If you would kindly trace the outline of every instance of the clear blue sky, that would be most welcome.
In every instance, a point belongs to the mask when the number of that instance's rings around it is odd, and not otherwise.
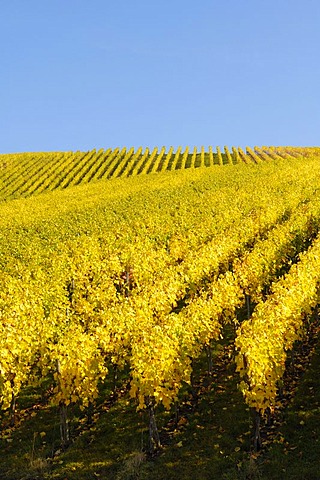
[[[314,145],[320,145],[320,0],[125,0],[8,0],[1,2],[0,31],[0,152],[84,150],[121,146],[195,146]]]

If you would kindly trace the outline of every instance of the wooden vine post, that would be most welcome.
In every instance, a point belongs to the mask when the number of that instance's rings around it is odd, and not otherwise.
[[[62,399],[59,403],[60,428],[60,435],[62,448],[66,448],[68,445],[70,440],[69,427],[68,417],[67,406],[63,400]],[[58,358],[56,364],[57,368],[58,380],[58,385],[60,389],[61,366],[59,359]]]
[[[256,452],[261,449],[262,445],[261,437],[260,433],[261,417],[260,413],[256,408],[252,407],[250,408],[253,420],[253,443],[254,449]]]
[[[149,438],[148,453],[151,454],[160,449],[161,448],[161,444],[158,429],[156,424],[156,420],[154,410],[154,404],[153,400],[148,397],[146,404],[147,409],[149,418]]]
[[[260,433],[261,419],[261,415],[259,410],[258,410],[254,407],[250,407],[250,411],[253,423],[253,443],[254,451],[257,451],[256,452],[261,449],[262,445],[261,437]],[[245,354],[243,357],[245,370],[247,370],[247,360]],[[251,388],[249,379],[247,379],[247,382],[249,386],[249,391]]]
[[[246,294],[245,295],[246,304],[247,312],[247,318],[250,319],[251,315],[251,302],[250,295]]]
[[[10,426],[12,426],[12,428],[15,424],[15,420],[16,402],[16,397],[14,389],[15,384],[14,383],[14,379],[13,377],[10,381],[11,386],[12,390],[12,393],[10,405]]]

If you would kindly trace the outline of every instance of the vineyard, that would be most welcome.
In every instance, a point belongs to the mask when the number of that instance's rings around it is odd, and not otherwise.
[[[148,147],[143,151],[142,146],[136,150],[123,148],[83,152],[55,152],[12,154],[0,154],[0,201],[33,195],[52,190],[65,188],[96,181],[121,177],[125,177],[191,168],[208,167],[215,165],[231,165],[239,163],[258,163],[265,160],[269,161],[275,158],[289,158],[310,155],[319,149],[282,147],[272,148],[261,148],[257,147],[253,150],[247,146],[246,153],[240,148],[232,147],[231,153],[226,145],[223,154],[218,146],[215,153],[210,146],[206,152],[203,146],[198,153],[196,146],[191,153],[188,147],[183,151],[181,146],[175,152],[172,147],[167,151],[165,147],[155,148],[151,151]]]
[[[301,376],[289,372],[312,370],[312,361],[316,358],[320,285],[320,148],[276,147],[217,149],[163,149],[113,149],[95,151],[10,154],[0,155],[0,402],[1,442],[0,477],[4,479],[185,478],[263,478],[254,466],[269,444],[287,444],[277,429],[290,391],[290,378],[297,388],[304,383]],[[192,441],[187,435],[189,425],[194,425],[193,439],[208,430],[205,449],[211,467],[201,466],[201,454],[197,462],[198,473],[181,467],[193,453]],[[82,452],[92,446],[101,455],[93,461]],[[203,417],[202,409],[210,405],[210,416]],[[232,405],[237,415],[227,414]],[[312,412],[320,415],[317,404]],[[230,426],[229,434],[223,420]],[[289,478],[319,478],[311,476]]]

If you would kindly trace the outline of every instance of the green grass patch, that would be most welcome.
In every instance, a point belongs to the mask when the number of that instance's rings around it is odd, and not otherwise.
[[[165,412],[161,407],[157,411],[157,421],[160,433],[162,448],[152,456],[147,454],[148,438],[148,412],[137,412],[135,405],[124,390],[115,402],[107,400],[108,390],[104,391],[93,414],[92,423],[88,425],[86,413],[74,407],[70,409],[70,421],[71,444],[64,452],[59,445],[59,414],[57,409],[42,403],[36,391],[26,390],[19,400],[20,412],[17,427],[3,431],[1,441],[0,478],[4,480],[40,479],[47,480],[73,480],[106,479],[127,480],[131,479],[178,480],[190,479],[197,480],[220,478],[224,480],[266,479],[310,480],[319,478],[319,457],[320,451],[318,429],[320,409],[320,387],[319,383],[320,345],[317,345],[306,372],[300,378],[297,389],[291,401],[282,413],[282,421],[271,428],[272,443],[266,441],[266,447],[257,455],[251,451],[251,419],[249,411],[237,387],[238,379],[232,359],[232,344],[228,338],[219,344],[213,354],[213,371],[206,374],[207,360],[205,352],[195,365],[194,383],[193,388],[185,387],[178,411]]]

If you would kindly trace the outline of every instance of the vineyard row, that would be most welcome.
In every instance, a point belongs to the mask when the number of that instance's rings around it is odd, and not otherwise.
[[[282,158],[290,159],[298,157],[307,157],[318,151],[312,148],[280,147],[246,148],[246,153],[240,148],[232,147],[231,153],[225,145],[223,154],[218,146],[215,153],[211,146],[206,152],[203,146],[198,152],[196,147],[190,152],[188,146],[183,152],[181,146],[175,151],[172,146],[168,151],[163,147],[159,150],[155,147],[151,152],[148,147],[143,151],[142,147],[135,149],[120,148],[83,152],[54,152],[11,154],[0,154],[0,200],[31,196],[35,194],[87,183],[97,180],[131,176],[184,169],[221,165],[245,163],[257,164],[261,162]]]

